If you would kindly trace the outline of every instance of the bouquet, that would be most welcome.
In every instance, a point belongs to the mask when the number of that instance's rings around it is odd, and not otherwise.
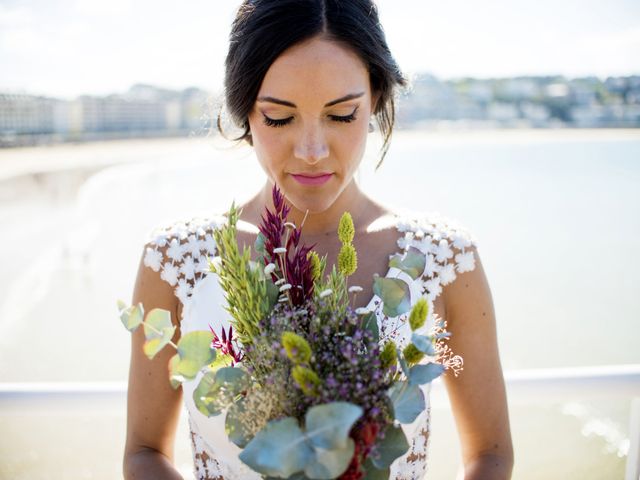
[[[348,286],[348,278],[357,270],[357,253],[352,244],[355,229],[349,212],[343,213],[337,232],[341,245],[337,263],[326,273],[326,256],[321,257],[310,247],[300,244],[301,228],[286,220],[290,209],[276,186],[272,192],[275,211],[266,210],[255,245],[259,260],[252,261],[249,247],[240,252],[235,235],[240,211],[232,204],[226,225],[214,231],[218,256],[209,260],[209,269],[218,275],[232,320],[228,331],[195,331],[183,335],[177,345],[170,342],[175,330],[167,310],[153,309],[144,317],[143,305],[128,306],[119,301],[121,321],[130,332],[143,325],[146,338],[144,351],[150,359],[168,344],[178,351],[169,362],[170,382],[174,388],[205,370],[193,396],[197,408],[208,417],[225,414],[225,429],[230,440],[242,449],[239,459],[266,478],[313,479],[334,479],[389,478],[390,465],[409,450],[409,444],[400,424],[411,423],[427,408],[421,386],[432,381],[453,365],[457,376],[460,362],[448,362],[451,353],[445,342],[449,335],[441,323],[428,335],[419,334],[426,321],[429,305],[423,297],[411,309],[409,295],[396,279],[375,277],[373,290],[382,300],[385,315],[395,316],[405,314],[413,332],[410,343],[401,349],[387,336],[380,335],[376,314],[364,308],[352,308],[360,286]],[[390,264],[416,279],[425,269],[425,255],[413,249],[391,257]]]

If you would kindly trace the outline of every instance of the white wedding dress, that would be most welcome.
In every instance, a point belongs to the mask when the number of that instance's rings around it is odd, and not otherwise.
[[[175,293],[183,305],[181,324],[182,334],[192,331],[213,329],[220,335],[221,326],[228,330],[230,316],[224,308],[224,293],[215,274],[209,272],[207,257],[216,255],[216,244],[211,232],[227,220],[224,216],[208,218],[194,218],[188,221],[175,223],[155,229],[147,242],[144,262],[146,266],[160,273],[162,279],[175,287]],[[457,274],[475,269],[474,245],[475,241],[467,230],[436,214],[396,217],[399,253],[413,246],[426,254],[427,259],[424,274],[415,280],[397,268],[390,268],[385,276],[398,278],[406,282],[410,289],[412,306],[420,296],[426,297],[431,307],[436,297],[441,293],[442,286],[455,281]],[[194,404],[193,393],[201,377],[201,372],[195,380],[183,383],[184,399],[189,421],[196,480],[260,479],[260,475],[252,471],[238,459],[240,449],[227,439],[224,426],[225,414],[210,418],[201,413]],[[427,408],[411,425],[402,425],[410,444],[410,450],[391,465],[391,479],[423,479],[427,470],[430,427],[429,384],[423,388],[427,402]],[[411,334],[406,314],[393,318],[383,315],[380,297],[374,295],[367,307],[376,311],[380,332],[393,332],[393,338],[402,349],[407,343]],[[428,331],[434,324],[433,307],[429,309],[429,315],[424,329]]]

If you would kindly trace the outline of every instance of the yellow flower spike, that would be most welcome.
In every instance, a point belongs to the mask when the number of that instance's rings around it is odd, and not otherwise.
[[[310,346],[306,340],[300,336],[290,331],[285,331],[281,337],[281,341],[288,357],[291,361],[297,364],[304,363],[308,363],[311,357],[311,350]]]
[[[349,212],[344,212],[339,222],[338,230],[338,234],[340,241],[344,244],[350,244],[353,240],[355,232],[353,221],[351,216]]]
[[[321,381],[314,371],[306,367],[297,364],[292,370],[292,375],[295,381],[300,387],[305,395],[312,396],[318,396],[318,388],[321,384]]]
[[[388,341],[384,346],[380,353],[380,357],[381,365],[382,369],[386,369],[390,368],[396,364],[397,360],[395,343],[392,341]]]
[[[352,275],[356,271],[357,267],[357,254],[355,248],[350,244],[344,244],[341,249],[338,256],[338,270],[342,275],[346,277]]]
[[[315,282],[320,279],[321,271],[321,264],[320,259],[318,255],[315,251],[312,250],[308,252],[307,257],[310,262],[311,266],[313,281]]]
[[[422,296],[416,303],[411,311],[409,319],[409,323],[412,331],[414,331],[424,326],[428,314],[429,306],[427,300]]]
[[[418,363],[426,355],[419,350],[412,342],[404,348],[403,353],[405,359],[408,365],[412,366]]]

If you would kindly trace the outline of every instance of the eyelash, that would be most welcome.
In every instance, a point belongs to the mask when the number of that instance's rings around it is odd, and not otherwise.
[[[265,125],[278,128],[287,125],[291,121],[292,117],[284,119],[272,119],[263,114],[264,120]],[[338,122],[349,123],[357,119],[355,115],[358,109],[357,107],[352,114],[345,116],[340,116],[330,115],[331,119]]]

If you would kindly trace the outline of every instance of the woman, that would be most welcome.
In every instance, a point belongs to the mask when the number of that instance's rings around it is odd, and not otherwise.
[[[238,236],[239,243],[253,245],[264,207],[273,208],[271,189],[277,183],[292,208],[289,219],[299,226],[306,216],[301,241],[328,257],[328,265],[335,263],[340,244],[335,233],[341,214],[350,211],[356,228],[354,244],[359,254],[358,270],[349,283],[364,287],[359,307],[372,308],[380,303],[372,291],[373,275],[387,273],[389,256],[401,246],[416,241],[433,254],[424,275],[412,286],[430,299],[435,314],[446,320],[451,334],[450,349],[464,358],[464,369],[460,376],[444,375],[460,438],[464,479],[510,479],[513,460],[505,391],[497,347],[495,321],[490,291],[475,246],[467,233],[439,219],[420,214],[411,219],[402,218],[362,192],[354,180],[375,117],[384,139],[382,158],[386,152],[394,121],[394,90],[406,83],[387,47],[375,5],[369,0],[247,0],[242,4],[233,23],[226,65],[226,105],[234,123],[245,130],[241,138],[252,146],[267,178],[263,189],[242,207]],[[189,411],[197,478],[251,478],[226,438],[221,420],[207,419],[193,407],[191,383],[173,391],[167,379],[167,363],[172,352],[166,349],[150,362],[143,354],[144,335],[140,328],[133,334],[128,396],[128,417],[124,467],[125,478],[181,478],[173,465],[173,445],[183,397]],[[206,328],[198,317],[203,310],[224,316],[219,287],[203,269],[205,255],[215,253],[210,232],[223,220],[195,219],[159,230],[146,245],[134,289],[133,303],[143,302],[146,311],[157,307],[170,310],[178,328],[174,342],[188,330]],[[427,468],[428,409],[410,435],[411,450],[392,465],[392,478],[422,478]],[[379,325],[395,320],[379,316]]]

